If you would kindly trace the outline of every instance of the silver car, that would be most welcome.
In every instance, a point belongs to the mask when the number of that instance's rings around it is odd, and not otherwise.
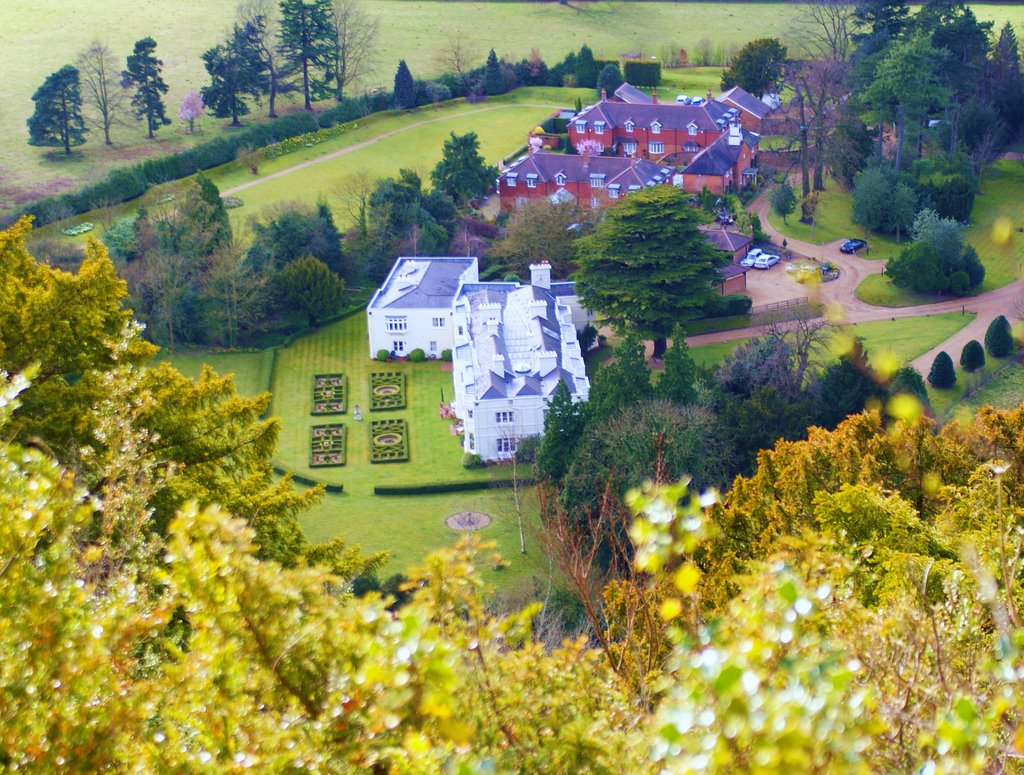
[[[762,254],[756,258],[753,267],[757,269],[767,270],[780,262],[780,258],[778,255],[770,254]]]

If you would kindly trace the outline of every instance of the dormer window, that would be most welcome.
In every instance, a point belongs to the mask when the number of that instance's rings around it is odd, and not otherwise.
[[[661,130],[661,126],[660,122],[656,121],[651,124],[650,128],[652,134],[660,134]]]
[[[592,188],[603,188],[605,184],[605,176],[602,174],[590,174],[590,184]]]
[[[576,131],[580,133],[585,133],[586,129],[586,123],[585,119],[584,121],[576,121],[575,123]]]
[[[528,174],[526,177],[527,188],[536,188],[537,180],[538,175],[534,174]]]
[[[626,131],[630,133],[634,131],[635,125],[631,120],[627,120],[624,126]]]
[[[600,135],[604,133],[605,122],[601,121],[596,121],[594,129],[595,134]]]
[[[614,199],[619,197],[620,184],[613,183],[608,186],[608,192],[609,198]]]
[[[697,136],[697,128],[696,124],[692,123],[687,126],[689,136]]]
[[[518,177],[518,173],[507,173],[506,179],[507,187],[516,187]]]
[[[560,186],[564,186],[566,180],[566,176],[561,172],[556,174],[555,179],[556,184]]]

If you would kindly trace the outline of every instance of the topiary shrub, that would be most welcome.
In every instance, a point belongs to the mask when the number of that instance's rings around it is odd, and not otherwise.
[[[385,349],[381,349],[377,351],[376,360],[382,362],[387,362],[390,358],[390,352]]]
[[[424,350],[420,348],[416,348],[411,351],[408,356],[409,361],[418,363],[426,361],[426,354]]]
[[[1010,324],[1005,316],[1001,315],[991,321],[984,338],[985,349],[991,357],[1002,358],[1009,356],[1013,350],[1013,339]]]
[[[952,360],[946,352],[942,351],[935,357],[928,376],[928,382],[934,387],[942,389],[950,388],[954,386],[956,381],[956,376]]]
[[[983,367],[985,363],[985,354],[981,344],[976,340],[971,340],[963,348],[960,358],[960,364],[968,373],[973,372]]]
[[[961,296],[965,295],[970,291],[971,285],[970,278],[966,272],[961,270],[953,273],[949,278],[949,289],[951,293],[957,296]]]
[[[452,353],[451,349],[443,349],[439,358],[443,361],[448,362],[452,362]]]
[[[475,453],[465,453],[463,457],[463,467],[467,469],[477,469],[485,467],[485,463],[480,455]]]

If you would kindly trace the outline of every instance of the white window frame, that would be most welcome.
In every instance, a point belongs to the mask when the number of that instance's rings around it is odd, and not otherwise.
[[[517,196],[515,199],[515,208],[520,209],[527,204],[527,197],[523,196]]]
[[[687,127],[689,136],[696,136],[697,134],[697,126],[692,124]]]
[[[604,134],[604,122],[599,121],[595,122],[594,129],[594,134],[599,135]]]
[[[514,174],[509,174],[506,178],[506,183],[507,187],[516,187],[517,183],[518,175]]]
[[[515,414],[514,410],[503,410],[495,412],[495,423],[498,425],[512,425],[515,421]]]
[[[405,344],[404,340],[393,340],[392,345],[392,351],[396,353],[404,353],[405,349]]]
[[[586,121],[575,121],[575,128],[578,133],[586,133]]]
[[[446,318],[442,317],[432,317],[432,327],[436,329],[442,329],[446,327]]]
[[[475,434],[471,432],[468,435],[468,447],[471,452],[475,452],[476,447],[475,442]]]
[[[653,154],[665,154],[665,146],[664,142],[650,142],[649,145],[649,152]]]
[[[596,208],[600,206],[600,200],[596,197],[591,197],[590,204],[592,208]]]
[[[566,176],[560,173],[557,173],[555,179],[556,185],[564,186],[566,181]]]
[[[603,175],[595,174],[591,175],[589,180],[591,188],[604,188],[605,184],[604,181],[605,179]]]
[[[404,317],[385,317],[385,322],[387,333],[405,333],[408,329],[408,319]]]
[[[623,142],[623,149],[624,153],[629,154],[636,154],[638,147],[638,143],[630,141],[632,142]]]
[[[537,177],[527,177],[526,181],[527,185],[527,188],[536,188],[537,182]]]
[[[608,195],[610,199],[615,199],[619,198],[619,191],[618,187],[611,187],[611,185],[608,189]]]
[[[624,126],[625,130],[629,133],[631,133],[634,131],[635,125],[633,121],[627,121]]]
[[[499,455],[511,455],[515,453],[517,445],[514,438],[499,437],[496,441],[496,447]]]
[[[436,354],[438,351],[438,345],[437,341],[429,341],[429,352],[432,354]]]
[[[652,134],[661,134],[661,124],[656,121],[651,124],[650,129]]]

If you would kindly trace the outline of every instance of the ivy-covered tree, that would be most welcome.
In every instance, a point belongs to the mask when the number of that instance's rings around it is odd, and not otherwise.
[[[484,70],[484,90],[487,95],[493,96],[501,94],[506,91],[504,78],[500,64],[493,48],[489,51]]]
[[[203,100],[215,117],[222,118],[231,117],[231,126],[240,126],[239,117],[249,113],[250,109],[246,98],[258,98],[269,86],[264,63],[259,54],[251,27],[235,25],[231,37],[224,43],[207,50],[201,57],[212,82],[202,89]]]
[[[934,359],[928,375],[928,382],[934,387],[943,389],[952,388],[956,381],[956,376],[954,366],[951,358],[945,351],[941,351]]]
[[[984,338],[985,348],[989,355],[996,358],[1005,358],[1012,353],[1014,345],[1011,327],[1005,316],[999,315],[989,324]]]
[[[475,132],[469,132],[464,135],[457,135],[452,131],[443,146],[442,157],[431,173],[431,179],[435,187],[449,195],[460,208],[464,208],[470,200],[482,196],[491,186],[498,174],[495,167],[486,165],[479,151],[479,141]]]
[[[146,121],[148,136],[151,140],[158,129],[172,122],[167,116],[163,96],[167,93],[168,88],[161,75],[163,63],[155,54],[157,43],[153,38],[147,37],[136,42],[132,54],[127,57],[126,69],[122,74],[122,87],[135,90],[131,101],[137,119]]]
[[[394,79],[394,94],[395,106],[400,109],[410,109],[416,106],[416,89],[414,81],[410,71],[404,59],[399,62]]]
[[[687,204],[687,194],[672,186],[657,186],[634,193],[608,211],[593,233],[576,241],[579,268],[575,277],[583,304],[618,329],[634,328],[643,336],[654,338],[654,357],[660,359],[665,352],[667,336],[675,325],[700,317],[705,304],[718,292],[713,284],[718,278],[717,268],[728,261],[728,257],[705,242],[701,227],[703,215]]]
[[[282,0],[280,7],[280,36],[278,49],[300,78],[305,110],[312,111],[312,98],[321,96],[326,92],[331,63],[332,33],[330,22],[331,10],[331,0]]]
[[[80,89],[79,71],[74,66],[66,65],[58,71],[50,75],[31,97],[36,106],[33,115],[28,119],[29,145],[62,147],[70,157],[72,147],[84,144],[87,130],[85,126],[82,111],[82,100]]]

